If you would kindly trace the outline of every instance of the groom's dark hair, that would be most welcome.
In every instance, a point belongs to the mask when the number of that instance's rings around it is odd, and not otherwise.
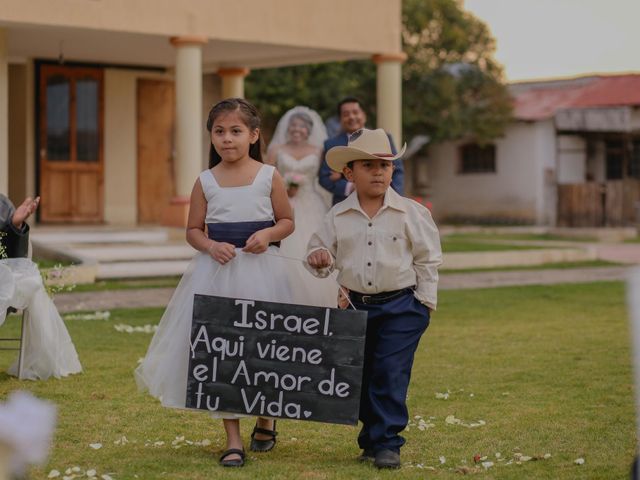
[[[364,112],[364,108],[361,102],[358,98],[351,96],[349,96],[344,98],[338,103],[337,108],[337,113],[339,118],[341,115],[341,110],[343,105],[349,103],[357,103]]]

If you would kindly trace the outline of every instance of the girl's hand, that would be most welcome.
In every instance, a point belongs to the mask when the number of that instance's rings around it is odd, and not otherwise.
[[[298,187],[296,186],[291,186],[287,188],[287,194],[289,198],[290,198],[294,197],[297,193],[298,191]]]
[[[349,298],[348,300],[349,291],[346,287],[340,286],[338,294],[337,304],[339,309],[346,309],[349,305]]]
[[[215,260],[221,264],[224,265],[236,256],[235,249],[234,245],[228,243],[222,242],[218,242],[212,241],[212,243],[208,250],[209,255]]]
[[[258,231],[251,235],[247,241],[245,246],[242,250],[244,252],[258,254],[265,252],[268,248],[270,241],[271,241],[269,233],[266,229]]]
[[[307,258],[307,262],[313,269],[319,270],[331,266],[332,262],[331,257],[328,251],[320,249],[313,252]]]

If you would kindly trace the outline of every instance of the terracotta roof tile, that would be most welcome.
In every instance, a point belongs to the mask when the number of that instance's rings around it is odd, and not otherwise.
[[[510,87],[514,98],[514,117],[523,120],[539,120],[553,117],[558,110],[569,108],[605,107],[616,106],[640,106],[640,74],[629,74],[625,75],[585,77],[568,80],[515,84]]]

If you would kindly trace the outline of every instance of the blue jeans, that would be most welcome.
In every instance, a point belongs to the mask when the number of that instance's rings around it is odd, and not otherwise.
[[[429,325],[430,317],[428,308],[418,301],[411,292],[384,304],[374,305],[355,303],[356,308],[368,311],[363,373],[359,418],[363,425],[358,438],[360,448],[376,452],[387,449],[398,452],[406,440],[399,434],[408,424],[408,411],[406,405],[406,398],[414,357],[420,338]]]

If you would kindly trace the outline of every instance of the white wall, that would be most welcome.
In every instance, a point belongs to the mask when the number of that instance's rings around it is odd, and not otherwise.
[[[164,74],[142,71],[118,69],[105,69],[104,74],[104,219],[106,223],[124,225],[134,225],[137,221],[137,114],[136,109],[137,101],[137,78],[168,78]]]
[[[558,135],[557,140],[558,149],[557,152],[557,184],[583,183],[586,178],[586,169],[587,147],[586,141],[584,137],[576,135]]]
[[[549,221],[549,207],[545,197],[545,167],[553,170],[555,155],[555,145],[554,128],[551,121],[533,123],[515,122],[506,129],[504,136],[496,140],[496,173],[458,174],[459,146],[466,142],[451,142],[430,146],[426,169],[417,169],[421,172],[426,171],[428,175],[429,198],[433,203],[433,210],[436,218],[456,217],[506,219],[542,223]]]

